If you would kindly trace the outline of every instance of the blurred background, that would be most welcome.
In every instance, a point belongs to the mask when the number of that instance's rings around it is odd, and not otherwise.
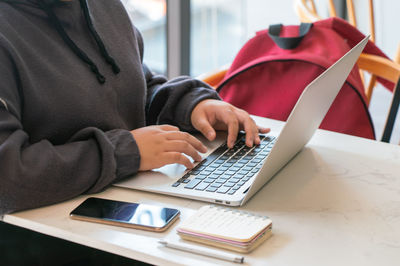
[[[151,0],[122,0],[135,26],[142,32],[145,44],[144,62],[155,72],[163,74],[171,78],[180,75],[197,76],[229,65],[243,44],[259,30],[265,29],[271,24],[299,24],[300,20],[294,9],[294,0]],[[400,23],[400,18],[397,14],[400,9],[400,1],[394,0],[374,0],[376,43],[391,59],[395,55],[397,47],[400,41],[400,31],[396,28]],[[374,91],[370,106],[370,110],[375,126],[377,138],[379,138],[385,121],[392,94],[385,89],[378,86]],[[353,0],[356,10],[358,27],[364,34],[369,34],[368,9],[368,0]],[[315,0],[316,7],[320,16],[328,18],[328,0]],[[346,18],[345,0],[334,0],[340,17]],[[399,122],[396,123],[391,142],[399,143],[400,138],[399,127]]]

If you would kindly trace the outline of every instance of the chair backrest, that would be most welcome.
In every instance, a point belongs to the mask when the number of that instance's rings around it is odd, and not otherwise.
[[[357,62],[360,69],[371,74],[370,82],[366,88],[367,101],[369,101],[371,97],[373,88],[377,77],[385,79],[397,85],[394,90],[393,97],[390,109],[384,129],[384,133],[382,137],[382,141],[389,142],[395,119],[397,112],[400,99],[400,90],[398,81],[400,77],[400,64],[383,57],[369,54],[362,54]],[[314,22],[323,18],[317,14],[314,2],[313,0],[296,0],[296,5],[295,6],[302,22]],[[199,77],[201,79],[215,88],[224,77],[229,67],[225,66],[213,72],[207,73]],[[354,12],[354,6],[352,0],[347,0],[348,9],[350,14],[350,22],[356,26],[356,22]],[[372,0],[369,0],[370,6],[370,29],[375,39],[374,21],[373,17]],[[330,2],[329,3],[330,16],[336,16],[336,10],[332,0],[325,0]],[[400,61],[400,53],[398,53],[397,60]],[[398,49],[400,52],[400,44]]]
[[[390,68],[394,67],[390,64],[391,60],[380,60],[377,64],[376,61],[380,58],[365,56],[363,53],[360,58],[364,62],[361,67],[359,63],[359,68],[368,72],[372,74],[368,84],[364,83],[365,93],[369,102],[372,96],[373,89],[376,83],[376,72],[381,72],[381,70],[374,67],[368,67],[368,69],[363,68],[369,63],[370,65],[382,67],[384,64],[388,64],[389,66],[384,68]],[[314,0],[295,0],[295,8],[297,13],[299,17],[302,22],[314,22],[323,19],[317,12]],[[373,0],[368,0],[369,8],[369,33],[371,36],[371,41],[375,42],[375,20],[374,15]],[[357,24],[354,5],[353,0],[346,0],[346,5],[348,13],[348,19],[350,24],[357,27]],[[325,0],[328,1],[329,11],[329,15],[332,17],[336,17],[337,13],[335,5],[333,0]],[[399,67],[400,64],[400,43],[394,61]],[[361,76],[364,82],[364,74],[361,72]],[[384,76],[378,75],[384,78]],[[398,81],[396,79],[394,82]]]
[[[318,15],[314,0],[295,0],[295,8],[297,13],[299,17],[302,22],[314,22],[323,19],[322,17]],[[373,4],[373,0],[368,0],[369,8],[369,23],[371,40],[375,43],[375,25]],[[357,24],[353,0],[346,0],[346,5],[348,12],[348,19],[350,24],[357,27]],[[330,17],[337,17],[337,13],[335,5],[333,0],[325,0],[328,1],[329,13]]]
[[[358,65],[361,70],[372,74],[368,84],[364,83],[365,91],[368,102],[371,100],[372,93],[376,83],[376,78],[380,77],[390,81],[396,84],[393,92],[393,96],[382,138],[382,141],[389,142],[393,128],[400,101],[400,86],[399,82],[400,76],[400,43],[393,61],[382,57],[363,53],[358,60]],[[295,8],[299,17],[302,22],[314,22],[323,19],[317,12],[314,0],[295,0]],[[368,0],[369,10],[369,29],[372,41],[375,42],[375,20],[374,15],[373,0]],[[357,27],[357,24],[353,0],[346,0],[346,4],[348,15],[348,20],[351,25]],[[336,8],[333,0],[328,0],[329,14],[332,18],[337,16]],[[363,74],[361,74],[363,81],[365,80]]]

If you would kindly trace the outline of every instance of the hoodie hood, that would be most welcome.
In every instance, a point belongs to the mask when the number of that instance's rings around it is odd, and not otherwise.
[[[111,67],[115,75],[119,73],[120,69],[114,59],[109,53],[102,39],[95,28],[92,20],[87,0],[72,0],[68,1],[54,0],[0,0],[1,1],[22,9],[27,12],[32,13],[32,11],[36,15],[42,16],[49,21],[49,22],[54,28],[67,46],[80,58],[83,63],[87,64],[90,69],[94,74],[100,84],[105,83],[106,78],[99,70],[95,62],[71,39],[66,30],[66,28],[74,23],[72,17],[70,20],[68,17],[65,13],[65,9],[73,2],[79,1],[80,7],[87,26],[92,36],[98,47],[99,51],[105,60]],[[58,13],[64,13],[65,15],[59,18]]]

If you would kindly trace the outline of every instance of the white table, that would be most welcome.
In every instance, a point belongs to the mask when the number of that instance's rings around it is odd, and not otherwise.
[[[400,146],[319,130],[307,146],[302,151],[241,209],[270,216],[274,224],[272,237],[250,254],[245,255],[245,264],[254,265],[400,265]],[[68,213],[88,196],[82,196],[66,202],[42,208],[16,213],[2,217],[5,222],[109,252],[153,264],[162,265],[238,265],[232,263],[162,247],[157,242],[159,238],[178,239],[175,230],[177,225],[206,203],[113,187],[95,196],[112,199],[155,204],[180,209],[182,218],[164,233],[156,233],[71,220]],[[261,123],[275,129],[279,129],[283,123],[265,119],[257,119]]]

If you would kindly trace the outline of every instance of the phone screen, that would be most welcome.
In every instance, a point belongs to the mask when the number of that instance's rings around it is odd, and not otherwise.
[[[179,213],[179,210],[170,208],[166,208],[154,205],[131,203],[91,197],[84,201],[84,202],[71,212],[70,216],[75,219],[103,222],[114,225],[120,225],[149,230],[155,230],[159,231],[166,229],[167,225],[178,217]]]

